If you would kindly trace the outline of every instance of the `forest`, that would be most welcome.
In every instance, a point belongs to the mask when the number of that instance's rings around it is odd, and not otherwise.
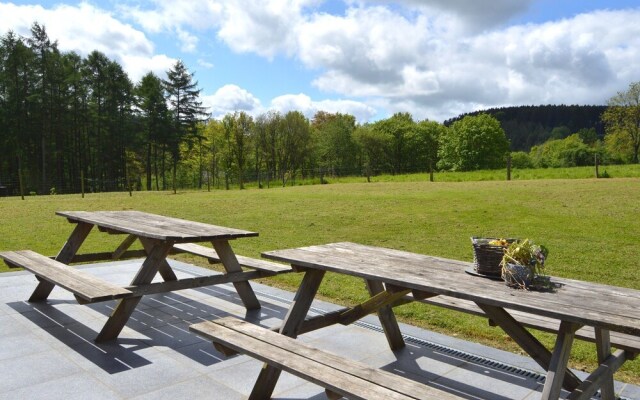
[[[602,114],[608,106],[600,105],[592,105],[588,106],[578,105],[541,105],[539,106],[520,106],[493,108],[460,115],[444,122],[445,126],[449,126],[454,122],[470,115],[476,115],[483,113],[491,115],[499,120],[511,144],[511,151],[529,151],[533,146],[541,144],[551,139],[564,139],[570,134],[585,129],[594,129],[597,138],[602,140],[605,135],[605,126],[601,119]]]
[[[592,161],[596,152],[607,158],[603,137],[606,130],[600,118],[606,106],[527,106],[492,109],[460,116],[442,124],[432,121],[415,121],[409,113],[400,113],[372,123],[358,123],[352,115],[320,111],[310,119],[297,110],[282,114],[274,111],[255,116],[239,111],[225,116],[220,120],[212,119],[200,100],[200,89],[192,74],[180,60],[161,78],[150,72],[134,84],[119,63],[95,50],[84,57],[74,52],[61,52],[56,41],[50,40],[44,26],[33,23],[30,38],[10,32],[0,37],[0,185],[6,194],[47,194],[128,190],[167,190],[180,188],[243,187],[246,181],[257,182],[259,187],[293,184],[297,178],[354,175],[390,174],[445,170],[464,170],[504,168],[508,152],[514,152],[516,167],[580,165]],[[629,156],[607,157],[614,162],[629,161]]]

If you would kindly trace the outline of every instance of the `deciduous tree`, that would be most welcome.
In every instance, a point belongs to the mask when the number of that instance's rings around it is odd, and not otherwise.
[[[509,149],[509,143],[497,119],[487,114],[483,114],[476,116],[468,116],[456,122],[441,136],[439,152],[440,160],[438,164],[440,168],[457,171],[465,171],[481,169],[496,169],[505,165],[505,157]]]
[[[638,153],[640,148],[640,82],[635,82],[630,84],[628,90],[619,92],[608,101],[608,106],[602,116],[605,126],[607,136],[620,134],[627,135],[631,146],[632,158],[633,163],[639,163]]]

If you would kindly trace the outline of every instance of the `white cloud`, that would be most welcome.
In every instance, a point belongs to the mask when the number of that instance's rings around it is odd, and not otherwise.
[[[198,59],[197,62],[198,65],[203,68],[208,69],[214,68],[215,65],[212,63],[206,60],[202,59]]]
[[[51,38],[58,39],[62,50],[74,50],[84,55],[96,49],[121,62],[134,80],[150,69],[160,75],[175,62],[168,56],[155,54],[154,46],[145,33],[169,33],[180,44],[183,51],[194,52],[208,40],[221,42],[236,52],[252,53],[268,59],[286,60],[315,74],[312,83],[317,89],[344,100],[322,101],[302,95],[287,94],[273,99],[271,105],[282,110],[295,106],[309,115],[316,110],[356,113],[359,120],[397,111],[410,111],[417,117],[443,119],[480,108],[508,105],[560,103],[581,104],[602,104],[617,91],[625,89],[630,82],[640,80],[640,23],[640,10],[596,11],[541,24],[506,25],[524,12],[537,0],[497,0],[490,2],[471,2],[464,0],[345,0],[344,12],[329,14],[323,0],[187,0],[176,2],[152,0],[118,5],[118,12],[141,27],[142,31],[120,21],[111,13],[84,2],[76,6],[60,5],[47,9],[37,5],[21,6],[0,2],[0,25],[27,36],[34,20],[44,24]],[[253,93],[233,85],[226,85],[208,98],[213,110],[222,113],[238,110],[262,112],[264,108]],[[211,69],[211,63],[199,60],[198,65]]]
[[[402,105],[423,116],[428,109],[434,115],[449,117],[460,111],[513,104],[569,103],[573,104],[602,103],[617,90],[640,78],[640,71],[631,66],[640,64],[640,54],[634,51],[640,44],[640,25],[628,22],[640,19],[640,11],[600,11],[539,25],[531,24],[464,35],[439,19],[421,14],[409,18],[384,7],[352,8],[343,16],[318,15],[301,28],[299,57],[305,64],[322,71],[313,83],[320,89],[344,95],[380,98],[390,111]]]
[[[247,90],[235,85],[229,84],[220,88],[212,95],[201,96],[204,106],[208,107],[213,118],[220,119],[228,114],[240,111],[244,111],[255,117],[268,111],[274,111],[284,114],[290,111],[299,111],[310,119],[319,111],[334,113],[352,114],[360,122],[370,121],[377,113],[376,109],[362,102],[350,100],[324,100],[314,101],[306,94],[289,94],[278,96],[271,100],[269,107],[264,107],[259,99]]]
[[[136,84],[143,76],[149,72],[153,72],[157,76],[165,79],[167,71],[171,69],[175,64],[177,60],[163,55],[155,55],[150,57],[144,56],[133,55],[123,55],[119,61],[123,68],[127,73],[130,79]]]
[[[203,106],[208,107],[213,118],[222,118],[224,115],[238,111],[244,111],[252,115],[256,115],[263,111],[260,100],[248,91],[236,85],[229,84],[220,88],[212,95],[208,95],[201,96]]]
[[[304,114],[307,118],[311,118],[319,111],[325,111],[331,113],[351,114],[360,122],[366,122],[372,119],[377,113],[376,109],[364,103],[351,100],[328,100],[314,101],[308,96],[302,93],[295,95],[291,94],[279,96],[275,98],[271,101],[271,109],[284,114],[290,111],[299,111]]]
[[[142,8],[138,3],[134,6],[126,4],[120,4],[116,7],[120,13],[140,25],[144,30],[152,33],[169,32],[177,38],[183,51],[188,52],[195,52],[199,40],[193,31],[205,32],[216,27],[222,18],[223,5],[217,1],[184,0],[172,1],[155,0],[147,2],[148,8]]]
[[[59,5],[48,10],[38,5],[26,5],[20,6],[9,3],[0,3],[0,25],[5,31],[1,35],[10,29],[26,37],[31,37],[30,28],[35,21],[44,26],[50,39],[58,41],[58,46],[61,51],[74,51],[84,56],[95,50],[99,51],[122,64],[132,80],[136,81],[147,72],[154,71],[160,76],[176,61],[166,56],[154,54],[154,45],[142,32],[116,19],[111,13],[95,7],[88,3],[81,3],[77,6]]]
[[[224,41],[229,47],[238,52],[252,52],[268,58],[273,58],[277,53],[294,54],[295,46],[296,29],[303,19],[302,9],[308,2],[297,0],[237,0],[224,2],[223,16],[217,36]]]

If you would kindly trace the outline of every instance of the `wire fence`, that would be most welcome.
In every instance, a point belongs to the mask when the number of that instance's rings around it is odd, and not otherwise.
[[[0,197],[69,194],[79,194],[83,196],[90,193],[127,192],[131,195],[136,192],[145,191],[200,190],[215,190],[236,189],[242,187],[256,187],[261,188],[321,184],[326,183],[331,179],[347,177],[362,177],[367,179],[381,175],[429,174],[429,179],[434,181],[433,172],[425,169],[415,169],[396,171],[390,168],[370,169],[365,167],[344,169],[315,167],[283,172],[251,169],[243,172],[241,177],[238,171],[219,170],[212,172],[207,170],[197,171],[185,169],[178,169],[174,180],[171,172],[158,176],[153,175],[148,183],[145,175],[135,174],[131,176],[114,179],[105,179],[89,178],[82,175],[64,180],[51,179],[45,184],[39,183],[37,179],[29,180],[25,177],[15,176],[0,175]],[[595,177],[608,177],[606,170],[601,170],[602,165],[596,157],[594,165],[595,169],[593,173]],[[506,174],[503,179],[511,180],[511,164],[509,159],[506,164]]]

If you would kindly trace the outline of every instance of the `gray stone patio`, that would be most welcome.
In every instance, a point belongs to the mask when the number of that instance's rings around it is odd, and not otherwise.
[[[86,306],[77,304],[70,292],[55,288],[47,303],[32,304],[25,301],[36,285],[36,278],[28,272],[11,272],[0,275],[0,399],[192,399],[244,399],[249,394],[262,364],[245,356],[224,357],[214,349],[211,343],[188,331],[188,325],[226,315],[242,317],[265,326],[279,325],[294,294],[255,283],[254,288],[263,306],[261,310],[247,313],[230,284],[144,297],[117,341],[97,345],[93,341],[116,303],[107,302]],[[299,337],[317,347],[379,367],[472,399],[539,399],[544,380],[538,366],[527,358],[406,325],[400,325],[407,341],[407,347],[397,352],[390,351],[375,317],[371,316],[353,325],[329,327]],[[323,389],[286,373],[280,377],[274,399],[326,399]],[[127,285],[137,268],[135,260],[82,267],[91,273],[113,282]],[[173,261],[172,265],[179,277],[210,274],[208,270]],[[626,399],[640,399],[640,387],[617,383],[616,390]],[[324,302],[314,302],[313,312],[321,313],[337,309],[335,305]]]

